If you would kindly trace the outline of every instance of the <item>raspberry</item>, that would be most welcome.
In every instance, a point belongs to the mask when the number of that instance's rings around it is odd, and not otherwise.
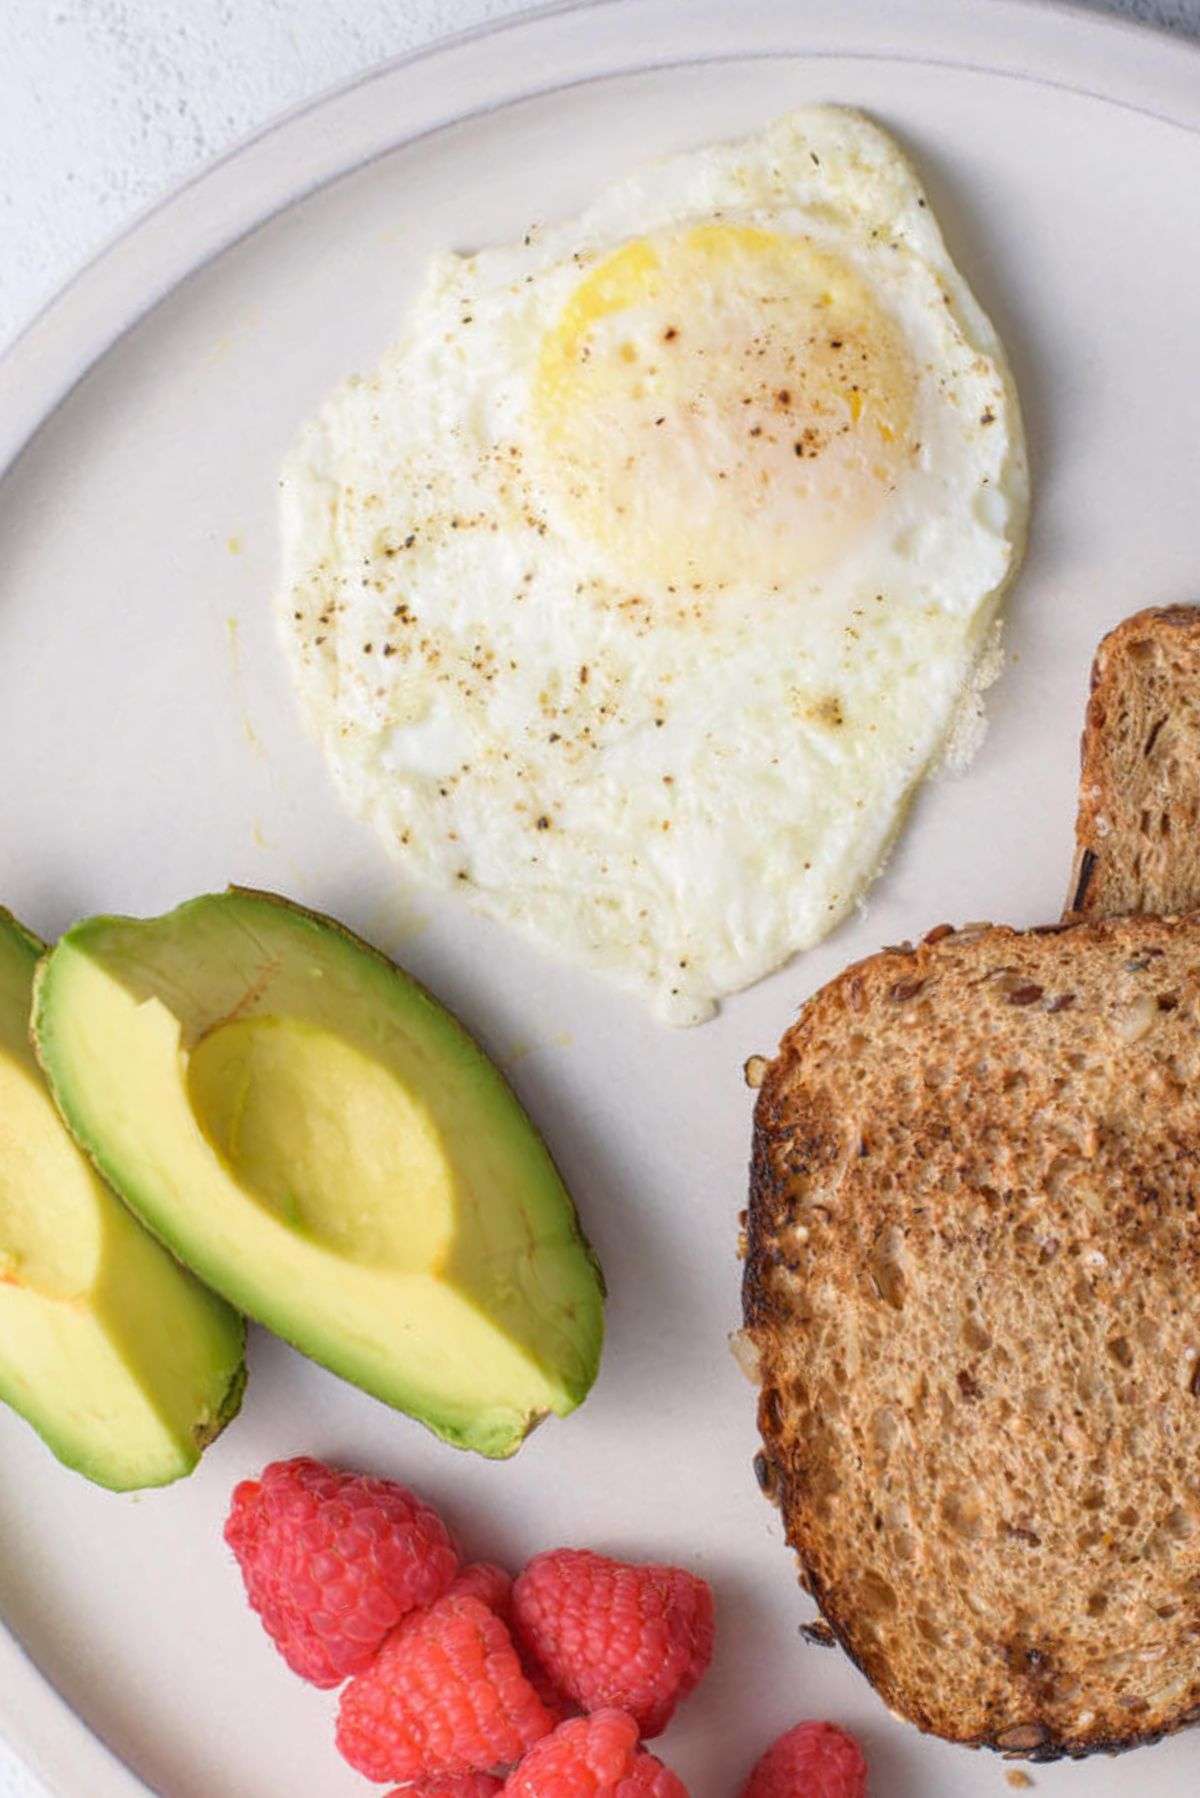
[[[511,1625],[512,1577],[496,1565],[488,1563],[476,1563],[462,1568],[447,1595],[464,1595],[476,1597],[507,1624]],[[537,1663],[522,1660],[522,1667],[526,1677],[556,1721],[574,1713],[575,1709],[554,1686],[552,1682]]]
[[[848,1734],[830,1723],[808,1721],[800,1723],[778,1739],[756,1763],[740,1798],[795,1798],[798,1793],[807,1798],[866,1798],[867,1765],[857,1744]]]
[[[679,1702],[692,1691],[709,1665],[714,1643],[713,1599],[708,1584],[683,1570],[667,1566],[623,1564],[587,1551],[562,1549],[535,1557],[513,1585],[513,1635],[526,1662],[540,1666],[552,1685],[588,1712],[611,1706],[629,1713],[647,1738],[662,1732]]]
[[[614,1789],[613,1798],[690,1798],[680,1777],[649,1752],[640,1752],[634,1759],[629,1773]]]
[[[509,1574],[494,1564],[480,1562],[464,1566],[450,1587],[447,1596],[472,1596],[503,1619],[508,1620],[511,1604],[512,1579]]]
[[[512,1766],[556,1722],[525,1677],[505,1624],[476,1597],[447,1595],[432,1607],[405,1620],[387,1640],[373,1664],[348,1684],[341,1696],[336,1743],[350,1765],[373,1781],[412,1781]]]
[[[512,1578],[506,1571],[491,1563],[475,1563],[462,1568],[446,1595],[467,1595],[476,1597],[509,1625],[511,1619]],[[556,1721],[575,1713],[575,1708],[563,1696],[537,1664],[523,1662],[523,1672]]]
[[[527,1678],[548,1710],[557,1722],[579,1714],[580,1706],[564,1695],[539,1663],[528,1655],[523,1655],[522,1666]]]
[[[503,1788],[503,1781],[487,1773],[474,1773],[425,1781],[395,1789],[387,1798],[494,1798]]]
[[[369,1665],[384,1638],[411,1609],[431,1603],[449,1586],[459,1559],[444,1524],[433,1510],[397,1483],[337,1471],[309,1458],[268,1465],[258,1480],[241,1482],[234,1491],[224,1535],[240,1566],[250,1603],[292,1670],[318,1687],[330,1688]]]
[[[504,1798],[688,1798],[681,1780],[653,1756],[638,1750],[638,1727],[632,1717],[617,1710],[603,1709],[588,1717],[565,1722],[530,1751],[504,1786]]]

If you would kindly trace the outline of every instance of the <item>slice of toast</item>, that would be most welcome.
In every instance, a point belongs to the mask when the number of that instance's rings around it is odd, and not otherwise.
[[[745,1353],[758,1368],[764,1483],[777,1499],[806,1583],[839,1640],[894,1709],[937,1735],[1043,1761],[1152,1741],[1200,1714],[1200,920],[1111,918],[1024,932],[986,926],[933,932],[919,947],[885,951],[849,969],[807,1002],[768,1070],[757,1102],[744,1286]]]
[[[1107,916],[1140,913],[1185,913],[1200,905],[1200,607],[1174,606],[1144,610],[1124,621],[1101,642],[1095,658],[1081,747],[1081,778],[1076,833],[1076,858],[1068,899],[1068,915]]]

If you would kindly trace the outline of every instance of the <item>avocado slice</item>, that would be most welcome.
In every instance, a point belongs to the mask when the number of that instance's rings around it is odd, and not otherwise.
[[[493,1457],[508,1456],[547,1413],[567,1414],[584,1399],[596,1375],[603,1334],[603,1284],[569,1196],[545,1146],[498,1070],[452,1016],[394,963],[334,922],[270,894],[233,889],[192,901],[155,920],[96,917],[70,929],[42,965],[34,1008],[34,1038],[55,1098],[73,1134],[140,1219],[213,1289],[331,1370],[418,1419],[447,1441]]]
[[[222,1301],[204,1288],[143,1230],[90,1166],[62,1125],[27,1036],[35,971],[45,946],[0,908],[0,1397],[29,1421],[60,1460],[102,1486],[123,1490],[166,1484],[192,1471],[203,1449],[239,1408],[244,1382],[244,1323]]]

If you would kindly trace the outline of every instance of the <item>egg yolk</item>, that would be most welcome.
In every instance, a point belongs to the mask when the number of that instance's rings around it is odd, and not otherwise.
[[[903,336],[854,267],[805,238],[738,225],[713,223],[630,242],[592,269],[576,286],[541,346],[534,384],[533,416],[544,480],[565,525],[589,539],[623,578],[689,589],[752,585],[774,587],[820,571],[874,520],[908,459],[915,381]]]

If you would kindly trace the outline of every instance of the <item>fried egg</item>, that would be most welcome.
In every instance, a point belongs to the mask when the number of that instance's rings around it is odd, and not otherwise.
[[[520,243],[437,260],[395,343],[373,374],[350,381],[303,431],[284,469],[282,615],[300,695],[344,795],[409,869],[642,995],[665,1021],[688,1024],[829,932],[879,870],[913,788],[943,744],[1023,545],[1029,486],[1017,397],[998,337],[953,266],[923,190],[893,140],[854,111],[824,106],[793,113],[754,137],[677,155],[611,187],[578,220],[530,231]]]

